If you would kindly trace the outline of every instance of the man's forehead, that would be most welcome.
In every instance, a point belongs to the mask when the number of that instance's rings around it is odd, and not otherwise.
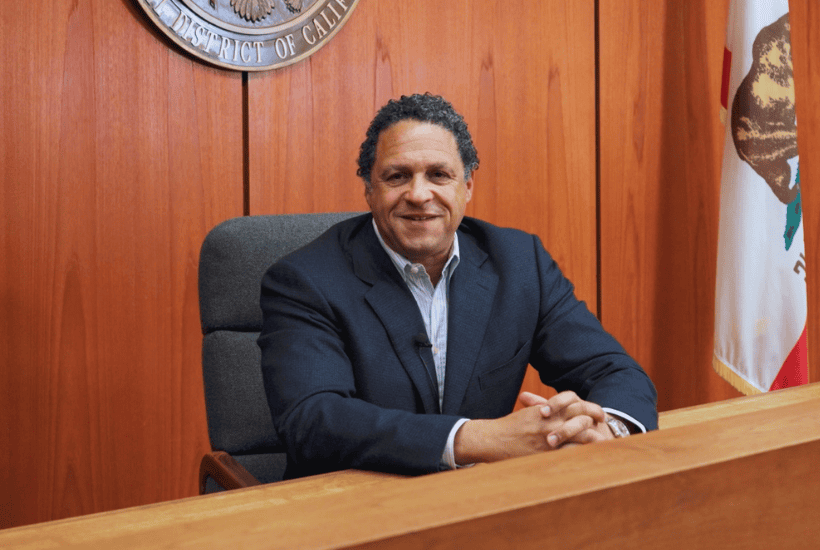
[[[434,122],[420,120],[413,118],[405,118],[397,121],[391,124],[382,130],[379,135],[379,142],[386,135],[403,138],[405,135],[418,132],[431,135],[449,136],[455,143],[456,137],[452,131],[445,127]]]
[[[455,137],[451,131],[437,124],[411,119],[403,119],[386,128],[380,133],[376,148],[377,157],[391,156],[422,151],[433,153],[437,152],[444,156],[450,156],[455,155],[460,162],[460,155]]]

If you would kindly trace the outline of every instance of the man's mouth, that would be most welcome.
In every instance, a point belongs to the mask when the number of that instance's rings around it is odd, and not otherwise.
[[[428,214],[417,214],[413,215],[404,215],[400,217],[412,221],[425,221],[433,219],[437,217],[436,215]]]

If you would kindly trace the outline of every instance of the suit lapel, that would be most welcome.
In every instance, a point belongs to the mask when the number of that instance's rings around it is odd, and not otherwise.
[[[461,233],[459,243],[462,258],[454,272],[450,283],[447,356],[443,408],[443,414],[458,414],[472,376],[490,316],[499,277],[486,262],[487,254],[477,247],[471,238]]]
[[[421,353],[426,351],[432,368],[432,355],[428,350],[419,348],[415,341],[414,336],[421,333],[426,335],[425,327],[415,300],[389,258],[380,245],[368,216],[366,225],[362,227],[359,235],[349,240],[348,252],[353,264],[354,271],[359,278],[373,286],[365,293],[365,298],[383,325],[394,350],[420,395],[425,413],[439,413],[437,385],[426,369]]]

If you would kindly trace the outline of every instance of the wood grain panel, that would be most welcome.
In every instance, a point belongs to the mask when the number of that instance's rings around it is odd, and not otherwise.
[[[209,69],[172,50],[131,1],[39,1],[2,3],[2,49],[11,53],[2,60],[2,222],[0,282],[3,314],[0,318],[0,389],[3,397],[0,468],[0,527],[53,519],[195,494],[198,459],[207,447],[201,369],[196,273],[199,245],[211,225],[242,212],[242,124],[240,75]]]
[[[661,411],[740,395],[711,370],[714,317],[714,297],[723,128],[719,120],[719,90],[728,1],[668,0],[662,3],[646,0],[600,1],[601,223],[601,316],[604,324],[646,368],[658,388]]]
[[[432,2],[428,0],[409,0],[401,2],[361,1],[349,21],[329,45],[303,63],[272,73],[250,75],[249,87],[250,135],[250,209],[252,214],[367,210],[361,181],[355,176],[357,151],[372,116],[387,100],[405,94],[428,91],[446,96],[467,119],[482,163],[475,175],[476,193],[466,213],[503,226],[516,227],[539,235],[593,311],[597,308],[595,181],[594,13],[592,4],[554,0],[546,2]],[[524,388],[550,395],[531,370]]]
[[[795,86],[795,100],[796,114],[799,126],[798,141],[800,161],[801,193],[804,215],[804,234],[807,265],[809,377],[810,381],[820,381],[820,289],[818,285],[820,269],[820,202],[820,189],[815,182],[820,181],[820,160],[817,153],[820,149],[820,96],[817,92],[820,86],[820,6],[810,1],[790,1],[791,40]]]

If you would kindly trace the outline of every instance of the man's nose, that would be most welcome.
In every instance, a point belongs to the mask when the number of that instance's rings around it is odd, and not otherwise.
[[[415,204],[427,202],[433,198],[433,194],[431,188],[431,184],[423,174],[417,174],[412,179],[409,187],[405,196],[406,200]]]

